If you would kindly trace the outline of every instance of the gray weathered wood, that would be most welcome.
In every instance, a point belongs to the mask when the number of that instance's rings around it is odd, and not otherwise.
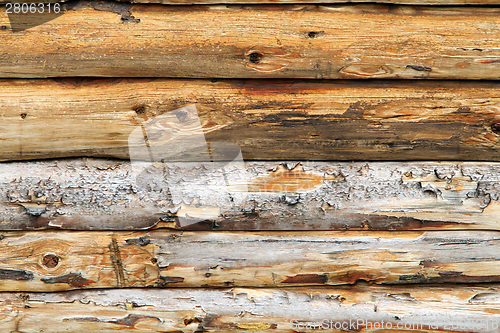
[[[500,292],[498,285],[477,285],[473,286],[440,286],[411,288],[404,286],[360,286],[320,288],[316,287],[298,288],[264,289],[235,288],[227,289],[176,289],[157,290],[145,289],[82,291],[59,293],[0,293],[0,324],[5,332],[50,333],[69,331],[77,333],[98,332],[159,332],[277,332],[290,333],[300,331],[343,332],[338,330],[313,329],[313,325],[321,325],[328,328],[343,325],[352,331],[363,333],[381,333],[380,324],[385,328],[384,332],[416,332],[423,333],[446,332],[472,332],[485,333],[498,332],[498,319]]]
[[[500,229],[500,163],[464,162],[386,162],[382,163],[366,162],[247,162],[243,165],[200,163],[173,164],[169,163],[146,163],[136,169],[128,162],[112,160],[83,158],[29,162],[0,163],[0,230],[27,230],[45,228],[56,228],[82,230],[105,229],[109,230],[146,229],[157,227],[214,230],[334,230],[357,229],[394,230],[484,229]]]

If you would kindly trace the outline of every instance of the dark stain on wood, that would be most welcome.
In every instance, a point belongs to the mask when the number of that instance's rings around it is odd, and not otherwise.
[[[123,318],[112,320],[104,320],[94,317],[86,317],[66,318],[62,320],[65,321],[89,322],[98,322],[114,324],[126,326],[132,328],[140,321],[148,320],[161,321],[158,317],[139,315],[134,314],[130,314]]]
[[[420,66],[408,65],[405,67],[409,68],[419,71],[430,71],[428,72],[432,71],[432,68],[428,67]]]
[[[308,284],[326,284],[328,281],[328,277],[324,274],[300,274],[293,276],[289,276],[284,280],[280,283],[286,283],[303,284],[301,283]]]
[[[107,321],[106,322],[130,327],[134,327],[137,323],[137,322],[145,320],[150,320],[161,321],[159,318],[151,316],[138,315],[132,314],[130,314],[125,317],[120,319],[119,319]]]
[[[440,229],[448,227],[460,227],[460,222],[422,220],[409,217],[401,217],[340,213],[336,216],[331,218],[321,217],[294,216],[280,217],[266,217],[266,211],[257,207],[253,207],[251,211],[244,211],[239,214],[230,214],[221,217],[216,223],[211,221],[203,221],[185,227],[175,226],[181,230],[225,230],[229,231],[246,230],[271,230],[280,229],[285,224],[289,230],[348,230],[365,229],[377,231],[386,230],[397,231],[427,229]]]
[[[367,107],[368,106],[367,104],[360,101],[350,105],[346,111],[342,114],[342,118],[347,118],[355,120],[362,120],[364,111]]]
[[[143,246],[147,245],[151,243],[151,241],[148,237],[144,236],[142,236],[138,238],[134,238],[125,240],[125,241],[127,244],[128,245],[136,245]]]
[[[123,264],[121,259],[120,250],[119,246],[114,236],[112,236],[112,240],[109,246],[110,252],[110,257],[113,265],[117,280],[117,283],[118,287],[123,287],[125,279],[124,272]]]
[[[41,280],[45,283],[51,284],[58,283],[66,283],[72,287],[79,288],[87,286],[96,282],[87,279],[82,276],[81,273],[70,273],[68,274],[56,277],[46,278],[41,278]]]
[[[87,7],[91,7],[99,11],[103,11],[112,12],[121,15],[121,19],[123,23],[139,23],[141,19],[137,19],[131,15],[130,9],[133,7],[130,3],[124,3],[105,1],[91,1],[81,0],[75,4],[71,4],[70,9],[76,10]]]
[[[33,273],[29,271],[12,269],[0,269],[0,280],[32,280],[34,277]]]
[[[160,286],[165,286],[166,284],[173,283],[180,283],[184,282],[184,278],[182,277],[176,277],[164,276],[160,276],[161,281],[160,282]]]
[[[75,317],[73,318],[65,318],[64,317],[63,322],[71,321],[84,322],[102,322],[101,320],[95,317]]]
[[[459,272],[450,271],[452,272],[440,272],[438,276],[426,276],[421,273],[410,275],[403,275],[399,277],[399,281],[388,283],[386,284],[413,283],[485,283],[500,282],[500,275],[476,276],[464,275]]]

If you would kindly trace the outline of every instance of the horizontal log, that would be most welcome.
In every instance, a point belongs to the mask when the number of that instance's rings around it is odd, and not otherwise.
[[[247,162],[243,164],[187,163],[182,165],[167,163],[144,163],[141,168],[134,168],[130,162],[83,158],[32,162],[13,162],[0,164],[0,230],[28,230],[50,228],[81,230],[133,230],[163,227],[197,230],[333,230],[362,229],[381,230],[500,229],[500,163],[447,162],[377,163],[355,162]]]
[[[155,4],[176,5],[217,5],[221,4],[225,5],[230,4],[303,4],[311,4],[311,0],[132,0],[117,0],[118,2],[127,3]],[[496,5],[500,4],[500,0],[376,0],[371,3],[390,4],[415,5]],[[317,0],[313,3],[320,4],[336,3],[343,4],[347,2],[352,3],[366,3],[366,0],[352,0],[348,1],[344,0]],[[63,3],[68,2],[68,0],[44,0],[43,3]],[[0,0],[0,4],[21,2],[17,0]]]
[[[0,291],[34,291],[38,292],[93,288],[156,287],[255,287],[353,284],[361,280],[376,284],[461,283],[500,282],[500,254],[497,250],[500,245],[500,233],[475,231],[433,232],[267,232],[171,232],[158,230],[147,232],[65,232],[60,231],[3,233],[0,245]]]
[[[0,77],[20,78],[29,77],[93,76],[110,77],[277,78],[335,79],[342,78],[389,78],[498,79],[500,75],[500,33],[497,28],[500,23],[500,8],[440,7],[399,7],[379,5],[342,5],[320,6],[309,5],[253,6],[187,6],[134,5],[100,1],[82,1],[59,14],[7,15],[5,6],[0,11],[2,50],[0,57]]]
[[[177,138],[185,144],[179,144],[179,154],[170,154],[166,160],[181,160],[190,141],[224,142],[238,145],[245,160],[471,160],[500,161],[500,100],[497,93],[500,86],[499,82],[349,81],[239,81],[119,79],[113,80],[0,80],[0,160],[9,160],[82,156],[130,158],[129,151],[137,146],[130,143],[132,134],[138,131],[142,139],[142,128],[148,130],[149,143],[168,143]],[[182,115],[178,109],[190,105],[195,109]],[[171,143],[162,153],[173,149]],[[180,135],[172,134],[177,129]]]
[[[499,306],[500,288],[496,285],[481,285],[477,286],[429,287],[421,286],[417,288],[399,287],[361,286],[317,288],[311,287],[301,288],[259,289],[238,288],[224,289],[175,289],[157,290],[145,289],[84,291],[57,293],[26,293],[20,294],[0,293],[0,323],[6,332],[45,333],[68,331],[75,332],[114,332],[118,331],[135,332],[240,332],[244,331],[275,332],[306,332],[319,331],[334,332],[353,331],[362,333],[381,332],[380,327],[384,328],[383,332],[494,332],[499,325]],[[343,325],[344,329],[335,330]]]

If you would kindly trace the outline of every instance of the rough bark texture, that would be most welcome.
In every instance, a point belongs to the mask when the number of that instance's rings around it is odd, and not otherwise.
[[[243,165],[201,163],[197,164],[143,163],[141,168],[133,168],[129,162],[84,158],[31,162],[13,162],[0,164],[0,230],[26,230],[46,228],[56,228],[80,230],[135,230],[162,227],[198,230],[335,230],[358,229],[384,230],[500,229],[500,163],[441,162],[385,163],[363,162],[351,163],[329,162],[247,162]]]
[[[200,134],[206,141],[231,143],[240,147],[245,160],[475,160],[500,161],[500,100],[497,96],[500,83],[493,82],[363,81],[226,81],[194,80],[4,80],[0,81],[0,160],[87,156],[129,158],[129,138],[132,132],[163,117],[162,124],[155,124],[157,133],[162,136],[157,141],[165,140],[172,129],[191,130],[193,136]],[[187,105],[196,105],[196,111],[189,116],[202,128],[189,128],[190,120],[182,117],[176,110]],[[179,154],[170,156],[168,160],[183,159]]]
[[[369,78],[499,79],[500,75],[500,33],[497,28],[500,23],[500,8],[449,7],[445,8],[373,5],[289,6],[187,6],[134,5],[97,1],[79,3],[63,15],[48,17],[42,15],[19,15],[14,23],[10,22],[3,7],[0,16],[2,46],[0,57],[0,77],[50,77],[75,76],[132,77],[306,78],[310,79]]]
[[[118,290],[82,291],[46,294],[42,293],[0,293],[0,323],[5,332],[36,333],[40,332],[53,333],[66,331],[77,332],[168,332],[172,333],[193,332],[315,332],[338,332],[353,331],[362,333],[373,332],[482,332],[486,333],[497,332],[498,322],[500,291],[498,285],[477,285],[473,286],[462,286],[458,293],[456,288],[451,286],[410,288],[403,286],[384,287],[378,286],[362,286],[318,288],[251,289],[245,288],[219,289],[186,289],[146,290],[134,289]],[[344,325],[344,330],[313,329],[314,325],[326,325]],[[385,330],[379,330],[382,322]]]
[[[500,233],[475,231],[465,232],[332,232],[170,232],[157,230],[148,232],[26,232],[4,232],[0,244],[0,291],[57,291],[92,288],[157,287],[276,287],[314,285],[334,285],[353,284],[360,280],[381,284],[500,282],[500,255],[497,250],[500,243]]]

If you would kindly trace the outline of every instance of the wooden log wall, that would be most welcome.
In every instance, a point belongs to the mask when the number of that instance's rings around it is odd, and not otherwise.
[[[371,333],[500,332],[500,102],[498,98],[500,71],[500,0],[377,0],[373,2],[336,0],[229,0],[43,1],[44,12],[24,13],[21,1],[0,0],[0,327],[0,333],[118,332],[356,332]]]

